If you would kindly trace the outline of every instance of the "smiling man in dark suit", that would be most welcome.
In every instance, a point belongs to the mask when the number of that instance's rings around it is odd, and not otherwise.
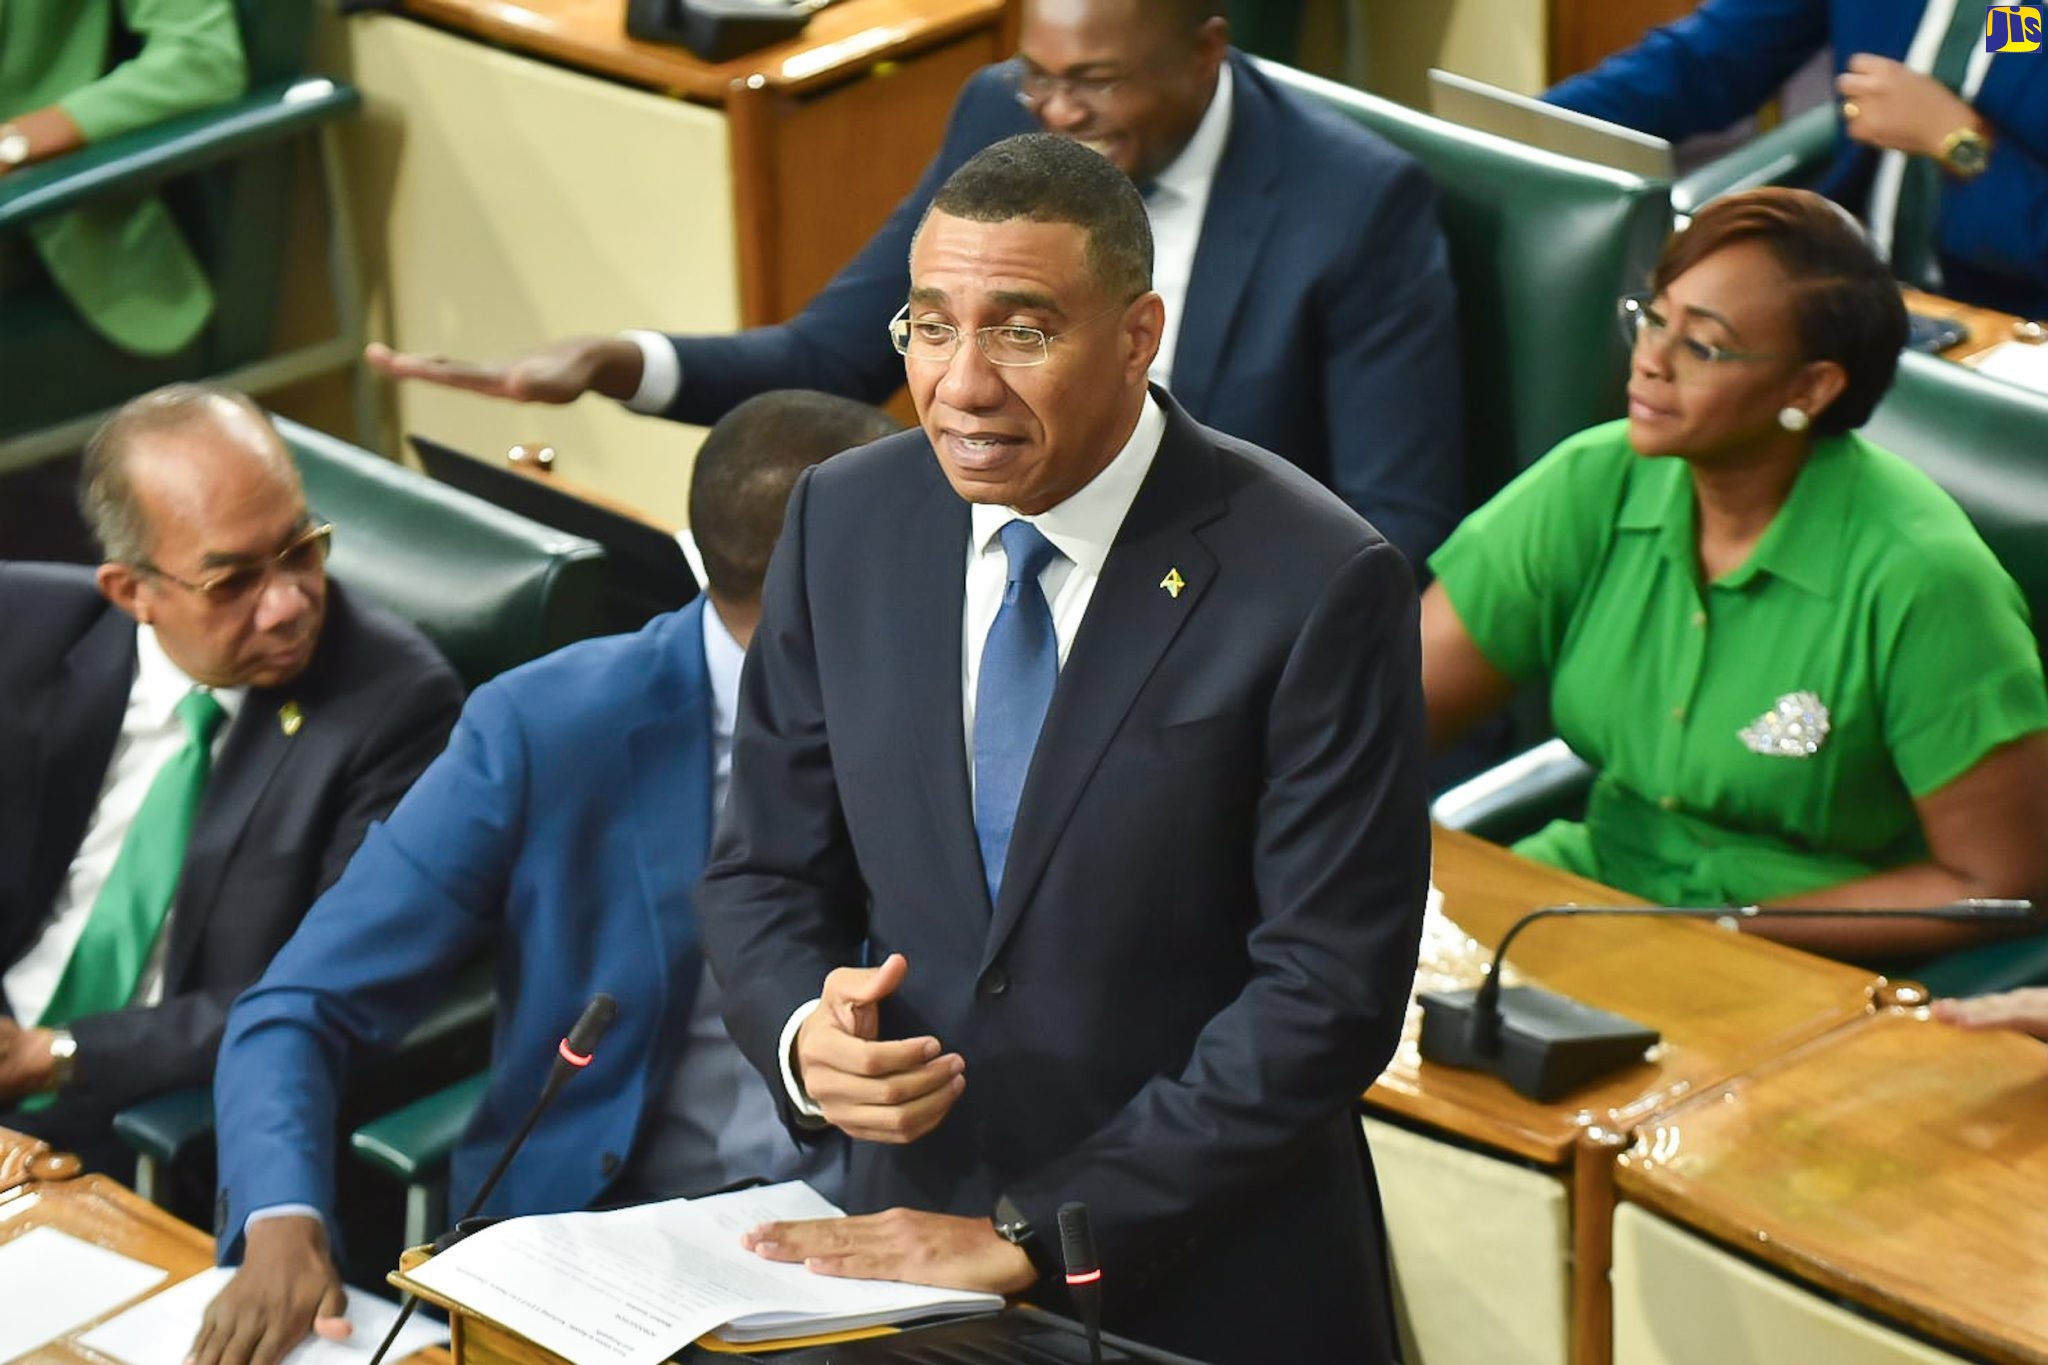
[[[182,384],[134,399],[103,426],[86,449],[82,504],[106,555],[99,568],[0,563],[0,881],[0,1125],[37,1134],[101,1167],[120,1162],[111,1114],[151,1094],[209,1080],[228,1005],[261,972],[321,890],[338,875],[371,821],[386,813],[444,742],[462,698],[455,673],[416,630],[348,596],[324,576],[327,528],[307,508],[292,457],[260,409],[238,393]]]
[[[1354,1104],[1394,1051],[1415,962],[1428,864],[1415,587],[1404,557],[1334,497],[1275,456],[1197,424],[1147,379],[1164,323],[1140,195],[1115,167],[1067,139],[1028,134],[985,149],[943,186],[915,238],[908,301],[892,329],[923,426],[809,471],[793,496],[741,690],[732,789],[697,908],[734,1039],[782,1088],[792,1125],[835,1126],[854,1138],[847,1220],[757,1228],[747,1240],[759,1254],[829,1272],[1022,1292],[1055,1268],[1056,1206],[1077,1198],[1093,1210],[1113,1328],[1217,1362],[1389,1358],[1393,1338]]]
[[[857,256],[789,323],[728,336],[683,337],[650,332],[563,341],[509,363],[478,365],[370,348],[370,360],[387,372],[516,399],[565,403],[591,390],[684,422],[709,423],[746,396],[795,385],[880,403],[903,381],[878,327],[903,300],[911,235],[941,183],[978,150],[1033,127],[1092,145],[1145,188],[1156,248],[1154,284],[1166,313],[1150,374],[1198,421],[1277,453],[1325,483],[1419,565],[1465,510],[1465,455],[1454,297],[1433,187],[1414,160],[1374,134],[1280,88],[1231,45],[1228,25],[1214,0],[1026,0],[1018,59],[977,72],[956,101],[941,150],[911,194]]]

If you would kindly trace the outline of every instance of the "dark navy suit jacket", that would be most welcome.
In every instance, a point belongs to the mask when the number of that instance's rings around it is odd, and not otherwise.
[[[1831,45],[1837,73],[1858,52],[1904,59],[1925,8],[1921,0],[1710,0],[1684,19],[1653,31],[1635,47],[1554,88],[1544,98],[1562,106],[1674,140],[1723,127],[1753,112],[1815,53]],[[1943,176],[1937,242],[1946,295],[2030,316],[2048,312],[2048,50],[1994,56],[1974,108],[1996,129],[1996,145],[1987,172],[1970,182]],[[1880,153],[1838,134],[1835,156],[1814,188],[1860,212]]]
[[[192,834],[169,922],[161,1002],[82,1017],[69,1026],[79,1043],[77,1080],[47,1112],[6,1117],[5,1123],[70,1141],[104,1137],[113,1111],[164,1090],[208,1082],[230,1002],[260,974],[324,889],[340,875],[371,821],[387,813],[442,745],[462,699],[455,672],[418,631],[330,583],[323,638],[306,670],[285,687],[251,690],[219,749]],[[0,563],[0,748],[0,964],[12,964],[34,943],[50,915],[97,801],[117,741],[135,669],[136,623],[99,594],[89,570],[69,566]],[[288,735],[278,719],[287,702],[297,706],[302,722]]]
[[[1050,1236],[1063,1200],[1087,1203],[1110,1284],[1109,1325],[1213,1363],[1387,1359],[1391,1340],[1368,1173],[1360,1160],[1356,1100],[1393,1055],[1414,971],[1428,865],[1416,592],[1403,557],[1326,491],[1275,457],[1197,425],[1167,400],[1167,435],[1115,541],[1061,673],[1024,787],[1001,890],[991,905],[975,837],[963,738],[961,637],[969,516],[918,430],[889,438],[808,471],[794,494],[741,687],[732,784],[698,907],[733,1036],[766,1077],[779,1077],[779,1030],[833,968],[901,950],[911,964],[904,986],[881,1006],[881,1037],[936,1036],[966,1059],[966,1090],[938,1128],[910,1145],[852,1144],[848,1202],[856,1212],[899,1206],[986,1217],[1004,1192]]]
[[[1193,264],[1173,368],[1172,392],[1195,420],[1279,454],[1333,489],[1419,566],[1465,511],[1466,466],[1454,297],[1433,187],[1415,161],[1377,135],[1274,86],[1249,59],[1233,53],[1234,113]],[[685,377],[671,417],[706,425],[752,394],[776,387],[809,387],[880,403],[903,384],[902,363],[887,339],[886,324],[908,297],[907,259],[914,231],[940,184],[978,150],[1038,126],[1016,100],[1009,70],[999,66],[978,72],[956,101],[942,149],[920,182],[866,247],[790,322],[726,337],[673,337]]]
[[[437,999],[437,986],[489,943],[497,947],[499,975],[493,1080],[452,1161],[450,1206],[464,1207],[537,1094],[556,1046],[596,990],[611,992],[622,1008],[589,1070],[565,1087],[492,1196],[486,1214],[553,1212],[590,1207],[617,1176],[678,1062],[701,968],[692,896],[712,826],[711,710],[700,600],[629,635],[578,643],[478,688],[445,750],[385,823],[373,827],[354,861],[231,1014],[216,1082],[224,1259],[235,1259],[247,1212],[278,1203],[307,1203],[332,1215],[340,1079],[352,1054],[397,1043]]]

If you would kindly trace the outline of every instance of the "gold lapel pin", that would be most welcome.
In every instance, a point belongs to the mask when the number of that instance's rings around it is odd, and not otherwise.
[[[1176,600],[1186,585],[1185,581],[1176,568],[1171,568],[1168,573],[1161,581],[1159,586],[1167,592]]]
[[[304,723],[304,716],[296,701],[288,701],[280,707],[277,715],[280,731],[287,737],[295,736]]]

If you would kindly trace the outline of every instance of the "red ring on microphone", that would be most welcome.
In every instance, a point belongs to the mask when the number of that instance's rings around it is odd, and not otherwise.
[[[1076,1286],[1098,1282],[1102,1277],[1102,1272],[1100,1268],[1083,1273],[1067,1273],[1065,1277],[1067,1283],[1071,1286]]]
[[[565,1061],[579,1068],[588,1066],[594,1058],[594,1054],[579,1054],[571,1049],[566,1038],[558,1042],[558,1055]]]

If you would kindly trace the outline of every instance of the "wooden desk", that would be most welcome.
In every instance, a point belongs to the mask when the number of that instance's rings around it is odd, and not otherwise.
[[[624,36],[624,0],[403,0],[398,14],[368,14],[330,25],[322,64],[345,73],[366,92],[366,115],[348,130],[351,193],[375,301],[371,333],[399,347],[486,360],[516,354],[555,338],[640,326],[713,335],[791,317],[866,241],[913,185],[939,146],[952,100],[973,71],[1003,55],[1004,0],[844,0],[815,15],[801,38],[720,65]],[[399,426],[474,452],[500,452],[522,439],[552,444],[573,478],[672,523],[686,522],[689,463],[702,432],[638,418],[601,399],[555,408],[514,404],[409,384],[392,391]]]
[[[1903,288],[1908,311],[1959,322],[1968,329],[1968,336],[1961,342],[1940,353],[1942,358],[1971,365],[1984,353],[2017,336],[2014,327],[2023,321],[2015,316],[1991,309],[1957,302],[1912,288]]]
[[[1554,1105],[1537,1104],[1490,1076],[1424,1064],[1415,1050],[1416,1011],[1394,1062],[1366,1096],[1370,1118],[1397,1121],[1371,1127],[1400,1277],[1417,1337],[1434,1330],[1428,1361],[1605,1361],[1608,1357],[1607,1270],[1613,1159],[1641,1123],[1694,1094],[1866,1016],[1884,983],[1866,972],[1696,921],[1591,919],[1545,923],[1518,942],[1512,967],[1530,980],[1657,1028],[1664,1038],[1651,1059]],[[1425,986],[1474,985],[1499,938],[1518,915],[1541,904],[1625,904],[1631,899],[1455,831],[1436,832],[1434,881],[1444,894],[1446,914],[1477,941],[1460,960],[1422,964]],[[1502,1318],[1499,1299],[1510,1282],[1518,1285],[1531,1316]],[[1520,1200],[1525,1222],[1504,1236]],[[1472,1270],[1496,1262],[1507,1280]],[[1494,1186],[1476,1203],[1465,1191]],[[1555,1281],[1542,1280],[1546,1261],[1558,1271]],[[1420,1311],[1436,1320],[1433,1330],[1414,1317]]]
[[[0,1245],[39,1227],[49,1227],[170,1272],[156,1293],[213,1265],[213,1239],[137,1196],[105,1175],[80,1175],[76,1158],[51,1152],[45,1143],[0,1127]],[[17,1365],[108,1365],[106,1357],[75,1345],[76,1337],[132,1305],[133,1300],[72,1331],[59,1340],[15,1360]],[[448,1365],[448,1354],[438,1349],[414,1353],[403,1365]]]
[[[1617,1166],[1616,1185],[1630,1203],[1952,1348],[1999,1362],[2048,1363],[2048,1068],[2048,1046],[2010,1034],[1965,1034],[1922,1017],[1923,1011],[1892,1009],[1695,1096],[1643,1128]],[[1676,1320],[1701,1298],[1714,1303],[1730,1330],[1761,1323],[1747,1359],[1794,1359],[1769,1341],[1768,1284],[1732,1279],[1696,1297],[1656,1293],[1653,1273],[1617,1259],[1617,1331],[1659,1345],[1630,1358],[1674,1362],[1710,1358],[1681,1348],[1689,1334]],[[1921,1359],[1904,1344],[1893,1357],[1865,1344],[1857,1360]],[[1840,1311],[1813,1299],[1813,1315]]]

